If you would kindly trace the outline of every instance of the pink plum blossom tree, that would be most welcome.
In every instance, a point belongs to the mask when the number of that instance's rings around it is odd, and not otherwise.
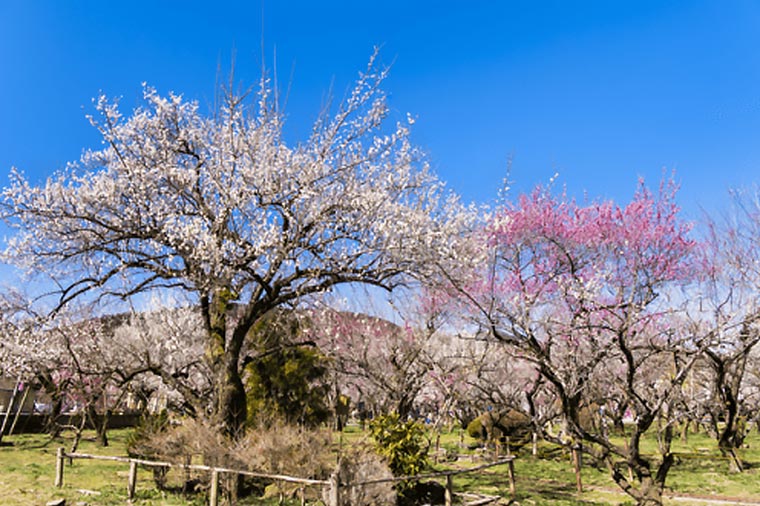
[[[613,479],[640,504],[661,504],[665,479],[674,459],[670,449],[670,425],[666,422],[659,433],[661,457],[657,462],[640,452],[641,435],[654,427],[657,420],[667,419],[670,404],[693,364],[702,343],[680,332],[673,315],[678,307],[677,286],[691,281],[694,273],[692,258],[697,244],[688,237],[689,226],[680,219],[675,201],[676,186],[667,180],[654,195],[642,183],[629,204],[622,207],[608,201],[583,205],[541,187],[496,211],[487,226],[475,239],[486,248],[490,257],[468,282],[457,285],[462,300],[469,303],[485,338],[502,344],[523,360],[531,362],[558,400],[567,438],[554,438],[558,442],[574,445],[610,469]],[[615,404],[623,403],[635,417],[625,446],[611,441],[603,424],[584,421],[586,415],[603,409],[616,409],[617,405],[604,406],[614,399]],[[595,394],[606,391],[606,399]]]

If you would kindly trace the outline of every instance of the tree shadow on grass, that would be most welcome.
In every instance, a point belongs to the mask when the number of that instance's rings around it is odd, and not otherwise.
[[[599,506],[599,502],[589,500],[578,496],[574,486],[558,482],[543,480],[531,481],[522,493],[518,484],[518,500],[522,498],[529,498],[533,500],[538,504],[567,505],[580,506]]]
[[[563,506],[599,506],[600,503],[585,499],[577,495],[574,483],[564,483],[560,481],[532,478],[528,476],[518,476],[516,480],[516,501],[522,504],[530,503]],[[477,478],[473,477],[472,484],[473,491],[480,491],[497,494],[505,498],[510,498],[508,475],[505,467],[504,471],[496,470],[489,470],[478,473]]]

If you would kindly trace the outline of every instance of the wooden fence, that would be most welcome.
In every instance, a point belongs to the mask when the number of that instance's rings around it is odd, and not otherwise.
[[[102,460],[129,463],[129,470],[127,488],[127,496],[130,500],[134,498],[137,476],[137,465],[211,472],[211,481],[209,491],[209,506],[218,506],[219,486],[219,475],[223,473],[234,474],[298,484],[302,485],[301,504],[305,504],[304,486],[320,486],[328,488],[327,499],[327,506],[341,506],[340,489],[358,487],[376,484],[445,478],[445,506],[451,506],[453,501],[453,476],[480,471],[491,467],[507,464],[510,494],[514,498],[516,491],[516,483],[514,467],[514,456],[508,456],[496,461],[465,469],[444,471],[413,476],[399,477],[341,484],[336,473],[332,475],[329,480],[319,480],[225,468],[192,464],[180,464],[114,456],[93,455],[80,453],[67,453],[64,448],[58,448],[56,458],[56,467],[55,486],[61,488],[64,482],[65,460],[82,459]],[[484,504],[484,501],[469,504]]]

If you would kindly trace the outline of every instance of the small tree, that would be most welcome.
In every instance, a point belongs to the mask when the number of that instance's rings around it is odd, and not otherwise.
[[[396,412],[374,418],[370,425],[370,433],[375,442],[378,453],[387,459],[391,470],[395,476],[414,476],[424,470],[427,465],[427,456],[429,445],[425,439],[425,431],[420,422],[413,420],[402,420]]]

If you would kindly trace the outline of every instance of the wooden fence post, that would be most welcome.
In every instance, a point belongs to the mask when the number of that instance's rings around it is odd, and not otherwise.
[[[582,462],[581,457],[581,449],[580,444],[574,444],[572,447],[572,453],[573,465],[576,478],[576,488],[578,493],[582,493],[583,491],[581,471]]]
[[[445,506],[452,506],[453,502],[453,478],[451,474],[446,475],[445,499]]]
[[[509,482],[510,494],[513,500],[516,495],[516,482],[514,466],[514,460],[510,459],[508,462],[508,472]]]
[[[25,385],[24,394],[19,405],[17,409],[12,423],[8,433],[9,436],[13,434],[18,421],[22,410],[30,392],[31,388],[27,385]]]
[[[137,463],[131,460],[128,478],[128,484],[127,493],[130,500],[134,498],[136,485],[137,467]]]
[[[340,495],[339,491],[340,485],[338,473],[336,472],[331,475],[329,481],[330,482],[328,500],[328,506],[340,506]]]
[[[65,450],[62,446],[57,449],[56,460],[56,467],[55,486],[59,488],[63,486],[64,469],[65,461]]]
[[[219,473],[215,468],[212,472],[211,480],[211,484],[209,494],[209,502],[210,506],[218,506],[218,497],[219,477]]]
[[[5,407],[5,412],[1,428],[0,429],[0,442],[1,442],[5,433],[6,427],[13,408],[15,406],[15,402],[18,392],[19,385],[21,382],[21,377],[19,377],[16,382],[13,389],[11,397],[9,401],[9,405]]]

